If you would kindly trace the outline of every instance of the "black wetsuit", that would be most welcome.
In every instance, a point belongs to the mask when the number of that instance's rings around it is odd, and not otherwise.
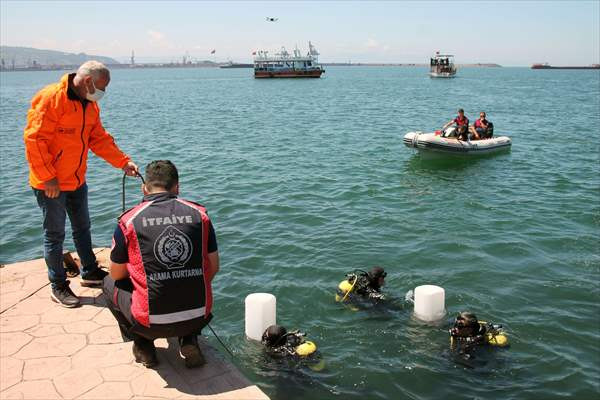
[[[366,298],[378,301],[382,300],[385,298],[384,294],[380,292],[380,287],[373,284],[366,273],[362,273],[357,275],[356,276],[357,281],[354,285],[353,292],[365,298]]]

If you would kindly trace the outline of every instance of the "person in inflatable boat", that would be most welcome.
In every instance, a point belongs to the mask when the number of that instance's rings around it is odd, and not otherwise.
[[[469,128],[471,135],[471,139],[474,140],[485,139],[492,138],[493,134],[493,124],[486,119],[486,113],[482,111],[480,114],[479,119],[475,121],[473,125]]]
[[[506,335],[502,330],[503,326],[478,320],[475,314],[468,312],[461,312],[455,319],[452,328],[449,329],[451,347],[458,350],[462,354],[468,354],[474,347],[482,345],[487,345],[499,347],[504,347],[508,346],[508,339]]]
[[[469,119],[465,116],[463,108],[458,109],[458,113],[457,117],[447,123],[443,126],[442,131],[443,131],[451,125],[455,123],[456,129],[456,135],[459,140],[467,140],[469,131]]]
[[[305,339],[306,334],[297,330],[288,332],[285,327],[278,325],[270,325],[264,332],[262,336],[261,342],[265,347],[268,354],[275,357],[286,357],[303,358],[311,356],[316,352],[317,348],[315,343]]]
[[[346,274],[347,279],[343,281],[338,285],[338,289],[336,295],[336,301],[340,301],[343,302],[352,299],[356,295],[364,299],[369,299],[377,302],[385,299],[385,295],[381,291],[381,289],[385,283],[385,278],[387,274],[383,268],[378,266],[375,266],[368,272],[358,269],[349,274]]]

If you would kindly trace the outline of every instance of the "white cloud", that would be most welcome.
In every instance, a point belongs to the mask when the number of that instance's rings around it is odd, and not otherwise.
[[[366,43],[365,45],[366,47],[371,49],[378,48],[380,45],[378,41],[372,38],[369,38]]]
[[[169,44],[164,33],[154,30],[149,29],[146,32],[150,40],[150,44],[154,46],[163,47],[169,47]]]

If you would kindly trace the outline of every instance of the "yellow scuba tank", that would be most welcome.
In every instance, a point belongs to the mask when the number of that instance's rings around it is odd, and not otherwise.
[[[353,282],[351,283],[348,279],[341,282],[340,282],[338,286],[339,292],[337,293],[335,298],[337,302],[344,301],[350,293],[354,287],[355,284],[358,279],[355,277]],[[339,294],[340,292],[343,296],[343,297]]]
[[[497,333],[489,332],[485,333],[485,342],[490,345],[500,347],[505,347],[509,345],[508,337],[505,333],[501,331],[497,331]],[[481,326],[485,327],[488,323],[484,321],[478,321]]]
[[[311,341],[306,341],[296,347],[295,350],[296,354],[301,357],[305,357],[308,356],[313,353],[317,350],[317,347],[315,343]]]

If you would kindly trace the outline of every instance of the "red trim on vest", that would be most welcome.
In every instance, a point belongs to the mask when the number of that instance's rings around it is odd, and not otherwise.
[[[208,244],[209,222],[209,218],[204,207],[194,203],[178,198],[177,199],[179,202],[197,210],[200,213],[202,221],[202,243],[203,265],[202,264],[203,272],[203,278],[205,286],[205,312],[204,319],[211,313],[213,299],[211,283],[206,278],[206,269],[209,264],[210,266],[210,261],[208,257]]]
[[[152,203],[147,201],[133,208],[121,216],[119,223],[120,227],[124,234],[127,243],[128,257],[127,269],[129,273],[134,289],[132,294],[131,311],[132,316],[142,325],[148,327],[150,326],[149,319],[149,306],[147,292],[147,280],[136,232],[133,225],[128,223],[143,209]]]
[[[129,261],[127,266],[134,289],[132,294],[131,311],[132,316],[142,325],[148,327],[150,326],[149,317],[149,304],[147,283],[147,279],[139,244],[136,232],[132,223],[127,231],[128,245],[128,253]]]

